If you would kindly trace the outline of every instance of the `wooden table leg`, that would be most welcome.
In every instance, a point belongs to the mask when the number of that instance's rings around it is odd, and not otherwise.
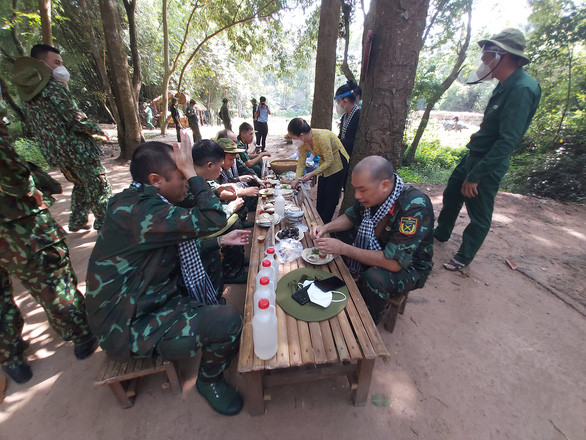
[[[120,381],[114,383],[108,383],[109,386],[116,398],[121,407],[125,409],[133,406],[133,400],[128,397]]]
[[[172,392],[177,393],[181,391],[181,386],[178,377],[174,362],[172,360],[165,368],[165,372],[168,380],[171,387]]]
[[[255,371],[248,373],[244,373],[242,382],[245,384],[243,392],[244,402],[250,414],[254,416],[259,416],[264,414],[264,393],[262,375],[262,371]]]
[[[366,402],[368,395],[373,371],[375,362],[375,359],[363,359],[358,361],[356,374],[357,376],[357,386],[352,395],[354,406],[364,406]]]

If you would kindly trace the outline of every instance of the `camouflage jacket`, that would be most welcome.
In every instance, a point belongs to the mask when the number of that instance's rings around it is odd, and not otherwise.
[[[37,215],[43,210],[39,208],[32,195],[37,187],[44,193],[46,203],[51,204],[52,198],[44,186],[45,180],[60,190],[59,184],[41,170],[35,167],[36,177],[31,172],[32,164],[28,164],[16,151],[7,138],[0,136],[0,225],[33,215]],[[61,231],[62,237],[65,234]]]
[[[221,107],[219,112],[219,116],[222,121],[225,122],[230,122],[231,120],[231,118],[229,110],[226,103],[224,103]]]
[[[433,207],[429,197],[413,186],[407,186],[389,212],[379,223],[375,229],[375,234],[386,258],[396,260],[406,272],[416,271],[427,276],[433,266],[433,236],[434,216]],[[356,201],[345,213],[355,226],[359,227],[364,216],[365,207]],[[373,207],[373,213],[379,207]]]
[[[54,167],[67,167],[84,165],[88,162],[94,162],[98,159],[99,151],[96,143],[91,134],[103,134],[102,130],[87,118],[85,114],[79,110],[68,90],[60,83],[50,80],[45,88],[36,96],[25,103],[25,108],[31,129],[35,134],[41,150],[47,162]]]
[[[213,233],[226,226],[226,217],[218,200],[210,191],[204,180],[199,177],[193,177],[188,182],[190,191],[195,197],[195,207],[188,209],[166,203],[159,197],[156,188],[146,184],[141,190],[131,187],[114,196],[109,200],[106,218],[89,261],[87,279],[86,306],[90,328],[97,337],[102,348],[115,358],[127,358],[134,355],[149,356],[168,328],[163,324],[180,318],[183,313],[183,304],[188,301],[183,292],[179,258],[176,244]]]
[[[190,124],[196,124],[198,123],[198,119],[194,106],[190,104],[188,104],[186,108],[185,114]]]

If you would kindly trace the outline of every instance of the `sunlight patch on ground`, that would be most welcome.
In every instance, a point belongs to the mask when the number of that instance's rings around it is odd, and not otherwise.
[[[4,422],[10,418],[10,416],[26,405],[30,400],[34,398],[37,393],[47,394],[50,389],[58,378],[60,377],[61,373],[57,373],[57,374],[34,386],[26,388],[21,391],[14,392],[6,397],[2,406],[2,411],[0,411],[0,424]]]
[[[573,237],[583,241],[586,241],[586,235],[580,232],[567,228],[560,229]]]
[[[494,213],[496,214],[493,214],[493,222],[497,222],[509,224],[513,222],[513,220],[509,217],[503,214],[498,213]]]
[[[532,238],[548,246],[557,246],[557,243],[549,239],[544,238],[536,235],[532,235]]]

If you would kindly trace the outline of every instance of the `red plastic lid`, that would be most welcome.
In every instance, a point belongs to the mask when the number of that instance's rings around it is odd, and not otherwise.
[[[263,299],[260,299],[258,305],[260,310],[261,309],[267,309],[269,306],[269,300],[265,298],[261,298]]]
[[[266,253],[269,254],[273,254],[275,253],[275,249],[272,247],[270,247],[266,249]]]
[[[270,261],[268,260],[263,260],[262,262],[262,266],[265,267],[270,267],[271,265]]]
[[[260,278],[260,284],[263,285],[268,285],[270,281],[269,277],[265,276],[264,276]]]

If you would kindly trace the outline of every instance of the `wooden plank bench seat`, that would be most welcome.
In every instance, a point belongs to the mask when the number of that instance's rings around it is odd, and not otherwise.
[[[143,358],[124,361],[117,361],[110,358],[106,357],[102,368],[94,385],[99,386],[106,384],[109,386],[121,407],[125,409],[133,406],[136,393],[136,385],[138,378],[162,372],[166,374],[168,384],[173,392],[180,392],[180,384],[175,366],[172,361],[164,361],[160,358],[156,359],[155,363],[150,359]]]
[[[339,255],[331,262],[318,268],[327,271],[344,280],[350,293],[346,308],[336,316],[320,322],[304,322],[285,313],[278,304],[276,308],[278,321],[278,352],[271,360],[261,360],[254,353],[252,332],[253,298],[259,262],[264,255],[265,243],[259,243],[256,238],[267,231],[255,224],[251,252],[240,349],[238,357],[238,370],[243,378],[245,403],[250,413],[256,415],[264,414],[266,400],[270,398],[267,388],[272,386],[323,379],[335,376],[344,376],[348,378],[352,392],[352,400],[355,406],[363,406],[367,399],[376,358],[390,356],[359,291],[348,269]],[[310,199],[303,200],[304,222],[307,226],[323,224]],[[293,262],[279,265],[279,276],[301,267],[311,266],[299,258]],[[304,248],[315,245],[307,231],[302,241]]]

